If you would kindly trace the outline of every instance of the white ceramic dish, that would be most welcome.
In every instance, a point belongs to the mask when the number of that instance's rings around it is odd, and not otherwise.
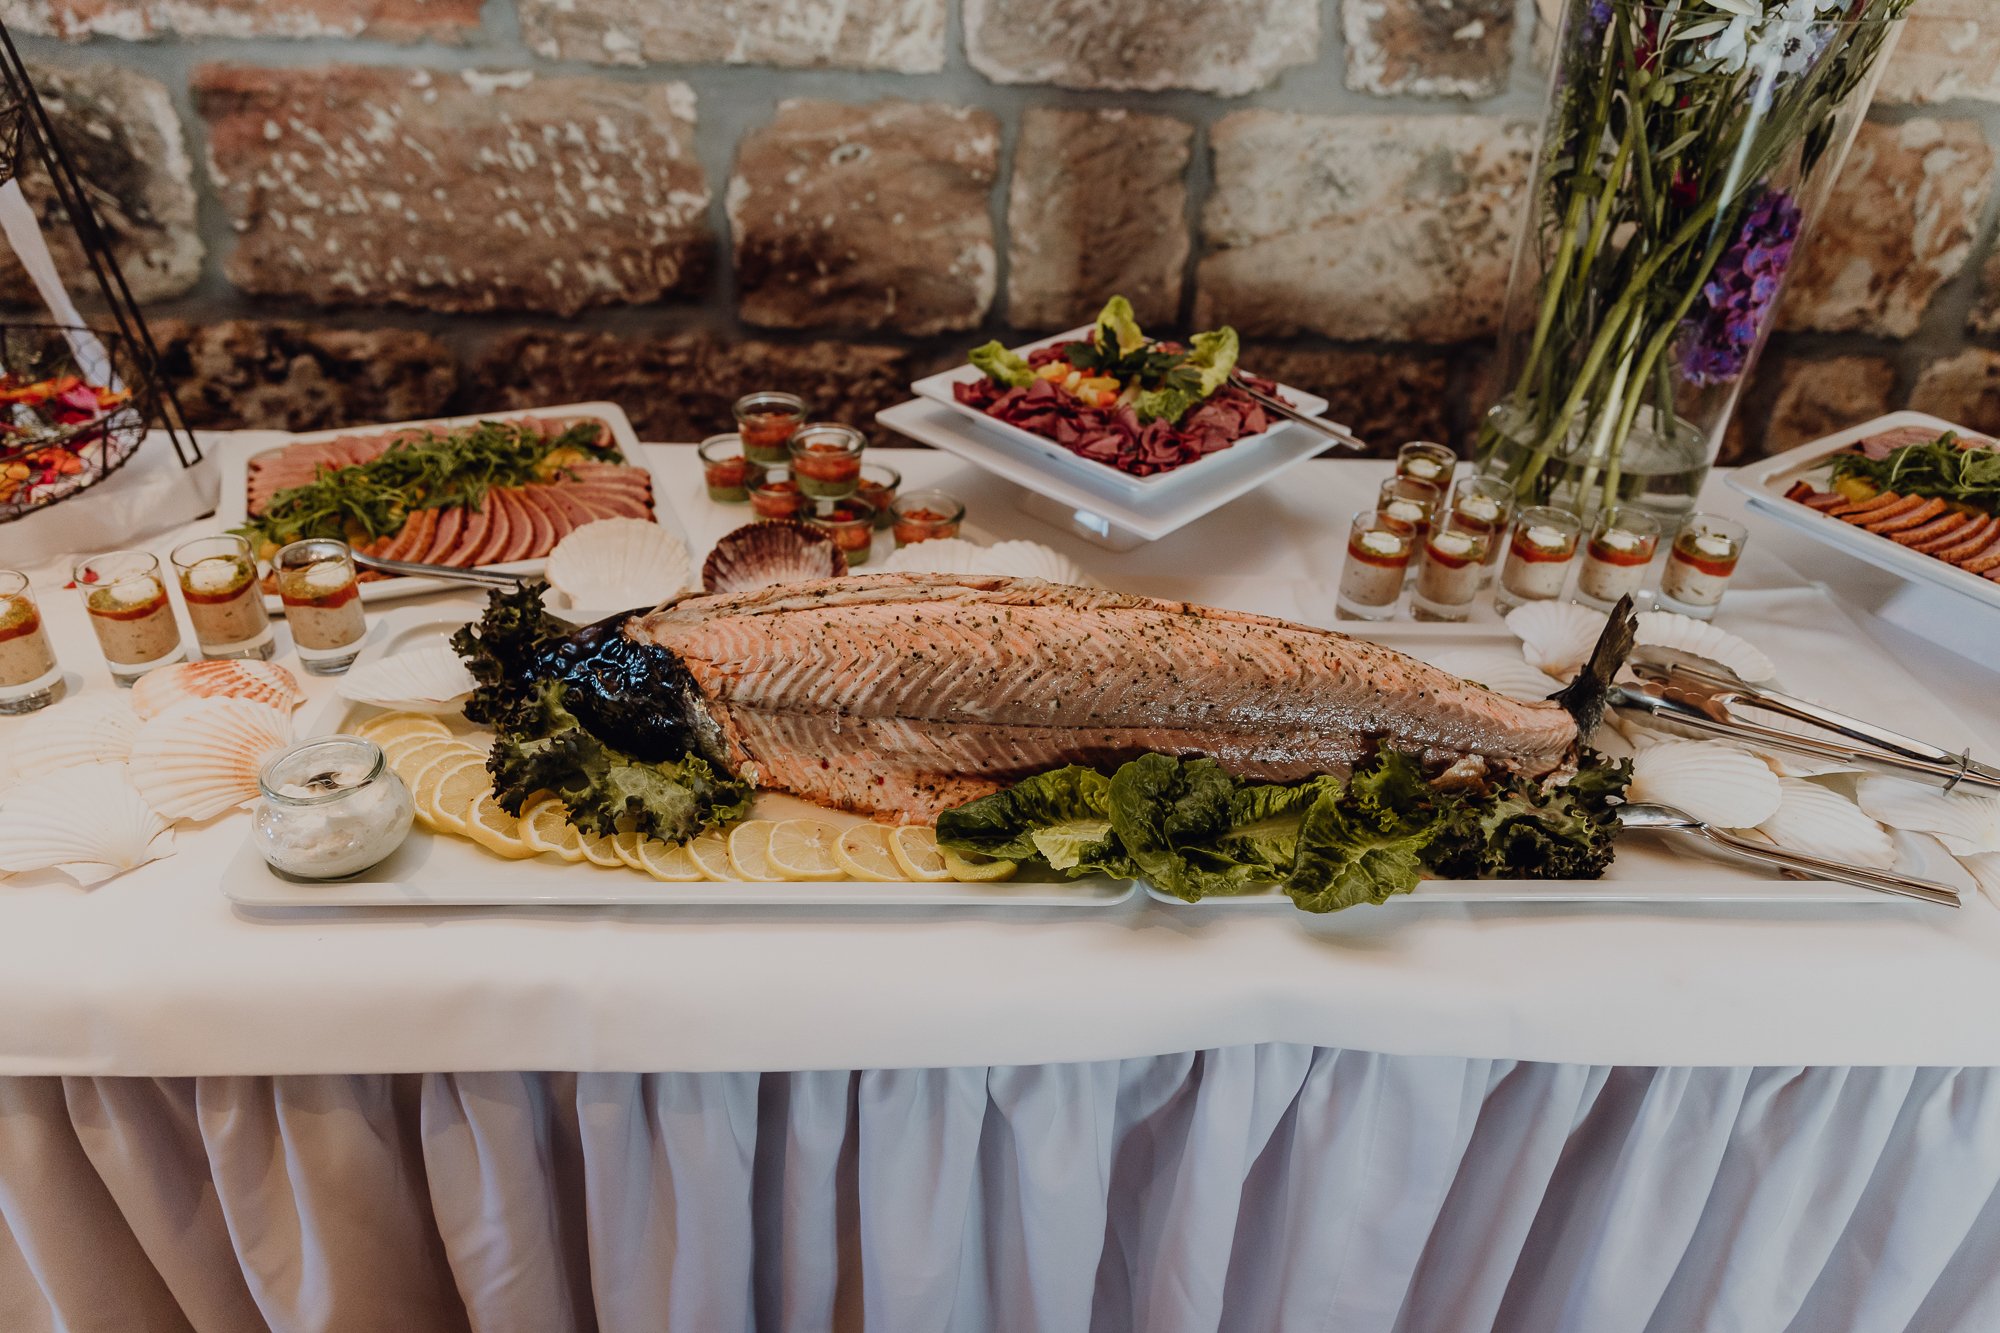
[[[1970,435],[1983,433],[1915,411],[1898,411],[1731,472],[1727,483],[1745,495],[1750,507],[1810,536],[1910,582],[1950,589],[1991,607],[2000,608],[2000,584],[1968,572],[1785,498],[1785,492],[1802,479],[1824,489],[1830,457],[1863,438],[1899,427],[1915,426]]]

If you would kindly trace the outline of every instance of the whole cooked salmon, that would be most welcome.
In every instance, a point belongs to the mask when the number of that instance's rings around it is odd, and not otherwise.
[[[1211,756],[1237,775],[1277,781],[1344,771],[1379,743],[1413,752],[1440,769],[1469,759],[1538,777],[1565,765],[1579,745],[1579,725],[1562,704],[1516,702],[1385,647],[1333,632],[1255,615],[1034,581],[979,576],[898,574],[851,577],[686,599],[624,624],[626,636],[671,651],[692,684],[689,724],[709,756],[755,784],[844,809],[922,821],[1030,774],[1071,763],[1110,767],[1148,751]]]

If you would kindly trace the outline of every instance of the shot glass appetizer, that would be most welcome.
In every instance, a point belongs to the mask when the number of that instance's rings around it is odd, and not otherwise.
[[[333,675],[345,672],[358,654],[367,628],[352,555],[347,543],[329,539],[307,539],[281,547],[273,562],[280,596],[295,647],[307,672],[318,675]]]
[[[780,465],[789,462],[789,442],[805,422],[807,410],[803,399],[793,394],[767,391],[746,395],[734,404],[734,413],[744,451],[751,462],[766,465]]]
[[[698,447],[708,498],[716,503],[744,503],[749,499],[750,489],[763,470],[747,457],[740,436],[734,432],[709,436]]]
[[[1466,620],[1484,584],[1484,558],[1494,536],[1489,531],[1469,525],[1455,515],[1446,515],[1435,525],[1425,541],[1411,604],[1412,617],[1421,621],[1453,622]]]
[[[861,432],[851,427],[834,423],[809,423],[799,429],[788,444],[792,476],[803,493],[816,500],[843,499],[854,494],[859,485],[866,439]]]
[[[256,560],[247,541],[231,533],[192,540],[175,548],[170,556],[199,648],[205,658],[267,660],[275,653],[275,636],[265,606]]]
[[[1499,564],[1505,548],[1504,535],[1512,516],[1515,500],[1513,487],[1495,477],[1467,476],[1456,483],[1451,491],[1449,511],[1471,528],[1485,532],[1488,538],[1483,581],[1490,581]]]
[[[808,502],[787,467],[776,467],[764,471],[751,486],[749,498],[753,512],[761,519],[773,520],[801,517],[808,507]]]
[[[1455,451],[1444,445],[1430,442],[1414,441],[1403,445],[1398,451],[1396,475],[1436,485],[1441,491],[1450,489],[1452,474],[1458,461]]]
[[[857,496],[871,506],[875,512],[875,525],[878,530],[887,530],[892,526],[894,519],[892,507],[902,480],[901,475],[896,469],[880,464],[864,464],[861,471]]]
[[[1535,505],[1521,511],[1514,522],[1494,598],[1495,609],[1503,616],[1515,607],[1533,601],[1554,600],[1562,595],[1581,540],[1582,520],[1569,510]]]
[[[1383,481],[1378,491],[1376,511],[1387,522],[1421,539],[1428,531],[1444,503],[1444,491],[1435,484],[1410,477],[1393,476]]]
[[[898,548],[920,541],[958,536],[965,512],[965,504],[947,493],[935,489],[910,492],[898,497],[892,506],[892,527],[895,543]]]
[[[1609,610],[1621,597],[1638,593],[1659,543],[1660,525],[1653,516],[1630,506],[1610,506],[1600,512],[1593,526],[1578,578],[1575,601],[1599,610]]]
[[[1661,581],[1659,600],[1661,608],[1705,620],[1713,616],[1727,589],[1747,541],[1747,529],[1738,522],[1720,516],[1698,513],[1690,515],[1683,523],[1672,544]]]
[[[0,569],[0,714],[22,714],[34,712],[60,699],[65,691],[62,674],[47,635],[27,576],[17,571]]]
[[[180,632],[156,558],[142,551],[124,549],[92,557],[75,566],[74,579],[116,685],[128,687],[148,671],[183,660],[185,653]]]
[[[1373,510],[1357,512],[1352,518],[1346,556],[1338,592],[1337,611],[1343,618],[1378,621],[1394,617],[1417,543],[1414,531]]]
[[[867,564],[871,554],[876,515],[872,506],[857,497],[848,498],[822,503],[806,519],[809,525],[825,533],[844,555],[850,570]]]

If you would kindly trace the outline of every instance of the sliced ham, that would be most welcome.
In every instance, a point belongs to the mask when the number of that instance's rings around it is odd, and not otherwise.
[[[1927,524],[1943,513],[1948,507],[1944,500],[1936,498],[1921,499],[1912,507],[1899,511],[1893,509],[1882,512],[1875,521],[1864,525],[1866,531],[1877,534],[1886,535],[1913,529]]]
[[[511,530],[511,517],[496,487],[487,493],[483,507],[488,516],[488,522],[481,544],[472,550],[469,560],[470,565],[489,565],[505,547]]]
[[[509,488],[499,492],[509,518],[510,526],[506,543],[495,557],[495,562],[503,564],[526,560],[537,554],[537,532],[530,512],[518,489]]]
[[[550,487],[539,485],[534,485],[524,489],[524,496],[534,513],[539,514],[551,529],[550,549],[572,530],[575,525],[567,511],[555,498]]]
[[[446,557],[460,534],[465,516],[463,510],[457,507],[439,511],[440,517],[432,536],[421,558],[426,563],[448,563]]]
[[[1982,550],[1996,535],[2000,535],[2000,521],[1990,516],[1981,518],[1970,527],[1954,534],[1947,545],[1938,548],[1934,543],[1919,549],[1949,563],[1972,557]]]
[[[435,532],[439,511],[432,509],[422,509],[409,514],[404,524],[384,552],[384,558],[399,560],[417,560],[426,549]]]
[[[441,563],[465,568],[476,563],[473,556],[483,545],[492,518],[490,506],[489,508],[465,510],[460,532],[455,542],[445,555]]]
[[[519,512],[526,518],[530,532],[528,547],[522,558],[535,558],[547,555],[558,540],[550,514],[542,504],[533,487],[515,490],[514,497]]]
[[[1918,549],[1923,545],[1935,540],[1950,541],[1957,532],[1971,522],[1971,517],[1962,511],[1948,511],[1917,527],[1891,534],[1893,540],[1899,544]]]
[[[1880,516],[1892,507],[1910,503],[1912,497],[1905,497],[1893,492],[1886,491],[1866,501],[1858,502],[1826,511],[1849,522],[1865,522]]]
[[[1824,512],[1840,508],[1850,503],[1846,497],[1836,492],[1816,493],[1807,498],[1801,498],[1800,502],[1816,510]]]
[[[2000,567],[2000,536],[1996,536],[1977,552],[1953,562],[1969,572],[1982,574]]]
[[[548,487],[545,492],[552,504],[561,508],[569,518],[572,530],[602,517],[609,517],[584,503],[575,492],[576,488],[566,485],[556,484]]]

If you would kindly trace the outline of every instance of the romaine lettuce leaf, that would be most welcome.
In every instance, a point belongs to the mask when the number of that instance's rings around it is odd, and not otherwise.
[[[1102,351],[1115,353],[1121,357],[1139,351],[1147,345],[1148,339],[1136,322],[1136,315],[1128,299],[1120,295],[1114,295],[1105,305],[1096,320],[1093,339]]]
[[[1133,873],[1112,830],[1109,802],[1110,779],[1086,767],[1071,766],[1030,777],[1003,791],[941,814],[936,825],[940,844],[956,852],[1021,862],[1040,859],[1054,869],[1079,877],[1096,873],[1125,878]]]
[[[1240,347],[1238,335],[1232,327],[1225,326],[1215,330],[1194,335],[1186,365],[1198,372],[1200,383],[1199,397],[1205,400],[1228,382],[1238,362]]]
[[[1323,791],[1306,813],[1299,838],[1295,868],[1283,887],[1300,909],[1321,914],[1365,902],[1381,903],[1393,894],[1410,892],[1424,876],[1423,852],[1442,833],[1455,810],[1453,799],[1439,795],[1424,777],[1415,760],[1399,752],[1385,750],[1355,771],[1343,788]]]
[[[1027,387],[1035,378],[1033,370],[1025,359],[1010,350],[998,341],[994,340],[972,350],[968,355],[969,362],[996,382],[1012,387]]]

